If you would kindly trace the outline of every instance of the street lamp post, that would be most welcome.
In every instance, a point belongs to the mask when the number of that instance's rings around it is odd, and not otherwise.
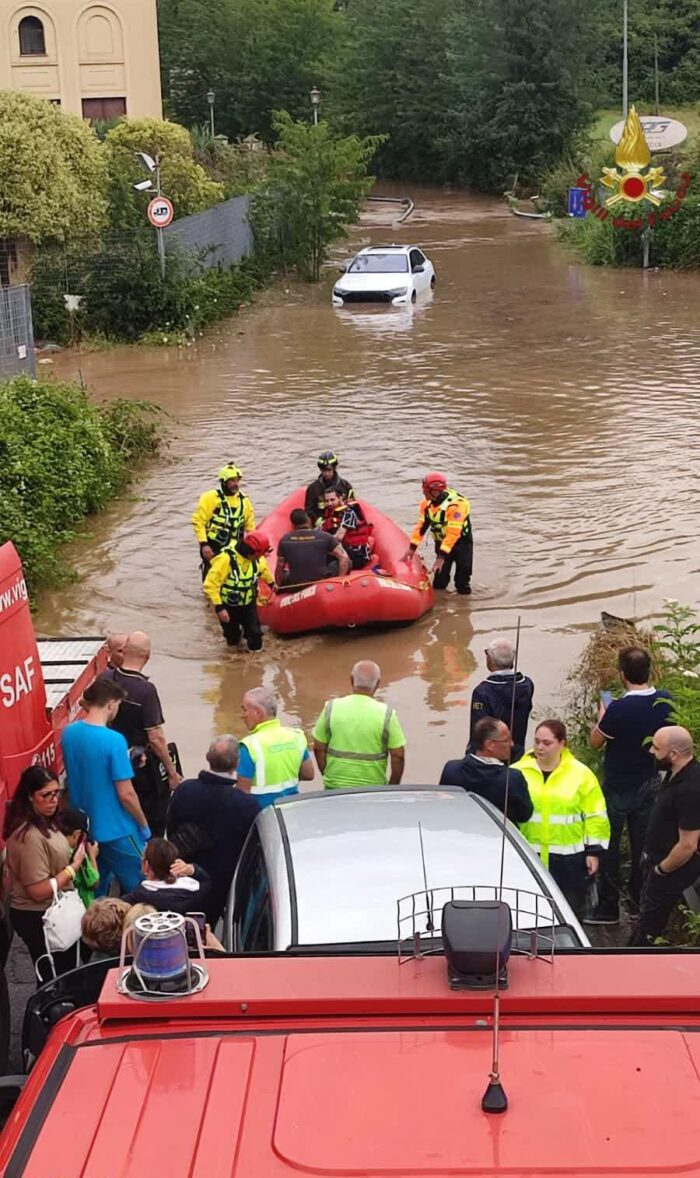
[[[209,105],[210,121],[210,132],[212,141],[215,137],[215,121],[214,114],[215,92],[211,88],[207,93],[207,100]]]
[[[623,117],[626,121],[628,113],[628,0],[623,0],[623,52],[622,75],[623,99]]]
[[[319,117],[319,109],[321,97],[320,91],[315,85],[310,92],[310,96],[313,112],[313,119],[314,125],[318,125]]]

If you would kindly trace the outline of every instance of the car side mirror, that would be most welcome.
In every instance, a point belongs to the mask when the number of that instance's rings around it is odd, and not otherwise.
[[[413,273],[423,273],[425,269],[424,264],[420,264],[413,267]]]

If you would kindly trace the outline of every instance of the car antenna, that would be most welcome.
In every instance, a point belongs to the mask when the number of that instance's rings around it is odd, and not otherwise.
[[[487,1087],[482,1097],[481,1108],[486,1114],[503,1114],[508,1109],[508,1099],[501,1080],[500,1065],[500,986],[501,974],[500,949],[500,929],[496,945],[495,988],[493,1002],[492,1064]],[[510,756],[506,770],[505,792],[501,838],[501,847],[498,894],[499,904],[502,904],[508,805],[510,777]],[[519,615],[517,622],[509,726],[511,735],[513,731],[521,626],[521,619]],[[499,909],[499,925],[501,920],[501,909]]]
[[[421,822],[419,820],[418,827],[424,884],[424,888],[426,896],[426,907],[427,911],[426,932],[434,932],[434,925],[432,903],[429,891],[427,877],[427,871]]]

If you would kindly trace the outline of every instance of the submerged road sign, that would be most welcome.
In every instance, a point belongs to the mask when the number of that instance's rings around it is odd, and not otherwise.
[[[574,218],[585,218],[587,214],[587,209],[584,204],[585,190],[580,187],[573,187],[569,189],[568,198],[568,216]]]

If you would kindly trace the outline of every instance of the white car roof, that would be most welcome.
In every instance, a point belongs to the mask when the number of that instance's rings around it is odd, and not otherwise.
[[[392,252],[405,254],[410,252],[413,249],[421,248],[417,246],[405,246],[389,245],[387,246],[379,246],[365,247],[358,252],[357,256],[374,253],[383,254]]]
[[[397,900],[424,889],[419,826],[422,832],[428,886],[432,889],[470,885],[494,888],[498,886],[502,832],[501,816],[489,804],[458,788],[410,788],[330,791],[324,795],[299,796],[275,807],[284,832],[287,868],[297,913],[296,945],[390,941],[396,938]],[[509,824],[505,850],[504,885],[543,896],[551,894],[569,924],[568,904],[515,828]],[[533,927],[532,909],[513,918],[515,927]],[[438,897],[435,902],[440,912],[446,897]],[[264,812],[259,821],[262,836],[265,829]],[[542,913],[552,914],[546,902]],[[476,899],[493,898],[480,893]]]

